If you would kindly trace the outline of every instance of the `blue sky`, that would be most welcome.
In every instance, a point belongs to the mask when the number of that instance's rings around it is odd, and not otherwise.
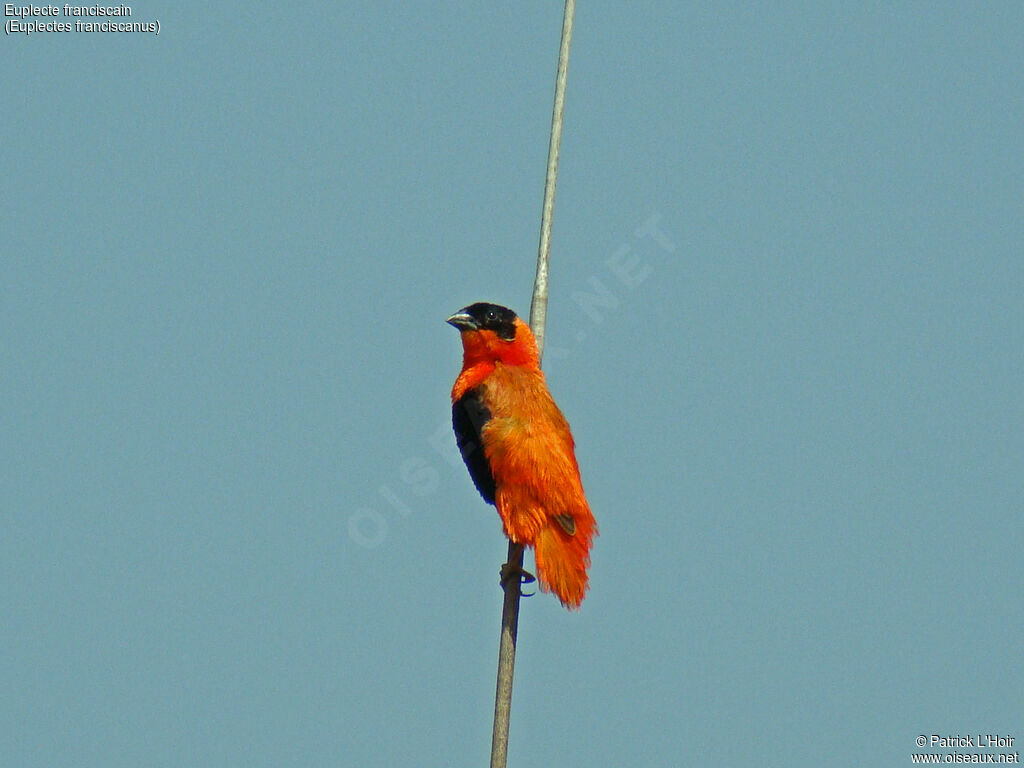
[[[443,318],[476,299],[529,311],[561,12],[560,4],[312,4],[133,4],[135,20],[161,20],[161,34],[41,33],[3,37],[0,60],[9,75],[0,123],[3,244],[0,256],[0,521],[0,764],[14,766],[454,766],[483,764],[489,749],[505,538],[454,453],[447,395],[460,363],[459,339]],[[1022,514],[1024,446],[1024,95],[1024,15],[1014,3],[715,4],[589,2],[578,5],[555,220],[545,366],[552,391],[573,425],[586,492],[599,522],[590,593],[578,614],[542,594],[523,601],[509,765],[896,765],[908,761],[918,735],[995,733],[1024,739]]]

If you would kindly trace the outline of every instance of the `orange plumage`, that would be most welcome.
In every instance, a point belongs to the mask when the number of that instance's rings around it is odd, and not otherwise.
[[[513,541],[534,548],[538,575],[542,589],[554,592],[567,608],[578,608],[587,590],[591,545],[598,528],[584,495],[569,425],[549,393],[541,368],[536,343],[530,328],[508,308],[480,302],[461,310],[447,320],[461,331],[464,353],[463,366],[452,390],[453,423],[460,449],[474,482],[485,500],[496,505],[507,536]]]

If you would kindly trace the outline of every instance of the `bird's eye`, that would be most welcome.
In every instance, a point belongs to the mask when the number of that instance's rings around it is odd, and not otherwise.
[[[498,319],[496,310],[489,310],[487,313],[487,319],[490,321],[495,321]]]

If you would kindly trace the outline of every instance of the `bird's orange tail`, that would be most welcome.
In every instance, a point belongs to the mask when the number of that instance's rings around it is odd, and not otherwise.
[[[587,570],[590,564],[589,552],[592,538],[595,532],[592,517],[585,521],[579,521],[573,525],[573,533],[568,533],[555,517],[548,519],[535,538],[535,557],[540,585],[543,590],[553,592],[567,608],[578,609],[589,585]]]

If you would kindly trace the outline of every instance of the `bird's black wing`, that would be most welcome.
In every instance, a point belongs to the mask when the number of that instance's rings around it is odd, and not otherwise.
[[[495,497],[495,481],[484,452],[481,434],[483,427],[491,417],[490,412],[483,401],[484,387],[481,385],[465,392],[462,397],[453,404],[453,426],[458,446],[475,485],[485,501],[494,505]]]

